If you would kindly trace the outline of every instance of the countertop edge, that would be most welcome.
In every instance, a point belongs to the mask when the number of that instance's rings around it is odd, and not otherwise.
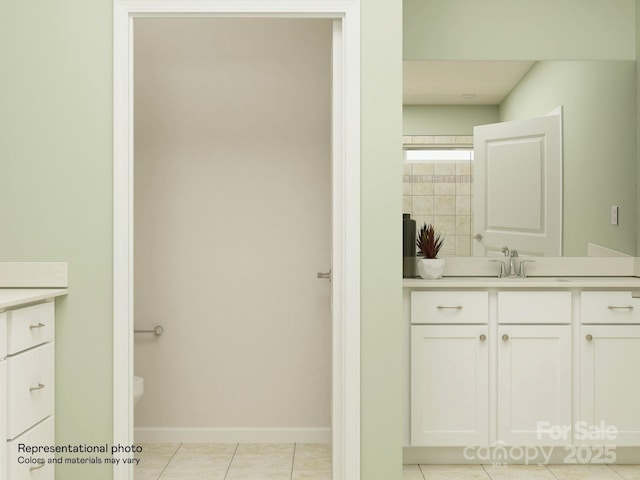
[[[640,278],[636,277],[538,277],[516,278],[476,277],[444,277],[440,279],[423,279],[417,278],[403,279],[403,288],[440,289],[450,288],[505,289],[529,289],[533,288],[558,289],[593,288],[621,288],[640,289]]]
[[[68,288],[31,288],[27,289],[21,288],[0,288],[0,310],[10,309],[10,308],[26,304],[40,302],[46,300],[55,298],[66,295],[68,292]]]

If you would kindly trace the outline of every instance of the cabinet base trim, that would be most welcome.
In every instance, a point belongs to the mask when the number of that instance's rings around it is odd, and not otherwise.
[[[609,447],[608,451],[599,446],[583,446],[558,446],[552,447],[530,446],[521,447],[509,446],[494,447],[494,451],[486,447],[403,447],[403,464],[534,464],[640,464],[640,447]],[[522,457],[529,455],[528,462]],[[508,458],[502,456],[505,451]]]

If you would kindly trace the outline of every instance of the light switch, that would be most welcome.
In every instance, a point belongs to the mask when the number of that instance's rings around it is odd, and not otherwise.
[[[612,206],[611,209],[611,224],[615,226],[619,225],[618,217],[619,207],[617,206]]]

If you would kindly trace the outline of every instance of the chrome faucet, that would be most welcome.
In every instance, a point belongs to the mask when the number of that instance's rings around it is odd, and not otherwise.
[[[533,262],[536,260],[528,259],[521,259],[520,261],[518,251],[514,249],[509,249],[508,247],[504,246],[501,250],[505,257],[509,258],[509,271],[507,275],[504,260],[489,260],[492,262],[496,262],[500,264],[500,269],[498,274],[498,278],[510,277],[512,278],[516,277],[525,278],[526,274],[524,264],[528,262]]]
[[[518,257],[518,253],[517,250],[513,249],[510,252],[510,262],[509,273],[509,277],[514,277],[518,276],[517,271],[516,265],[514,259]]]

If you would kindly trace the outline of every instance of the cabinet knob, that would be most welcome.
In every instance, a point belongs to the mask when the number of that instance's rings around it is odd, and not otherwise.
[[[485,334],[481,334],[479,337],[480,341],[485,341],[487,337],[486,336]]]
[[[503,334],[505,335],[502,335],[502,340],[506,342],[507,341],[509,340],[509,336],[507,334]]]
[[[593,336],[591,334],[587,334],[586,336],[586,340],[588,341],[592,341],[593,340]]]

